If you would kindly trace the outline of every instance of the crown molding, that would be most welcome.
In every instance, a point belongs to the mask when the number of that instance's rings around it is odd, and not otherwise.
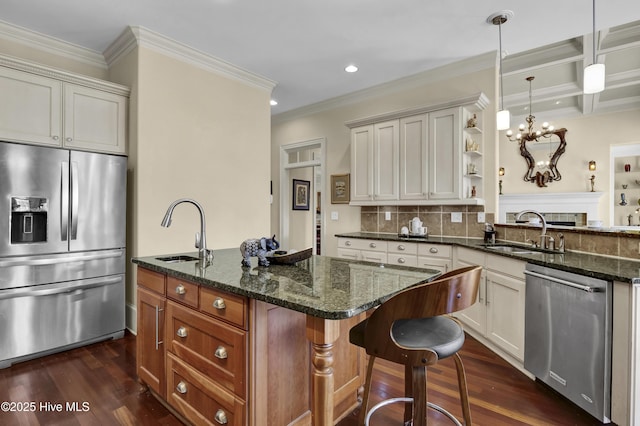
[[[37,32],[26,29],[4,21],[0,21],[0,39],[5,40],[26,46],[31,48],[95,67],[102,69],[107,69],[107,64],[102,54],[93,50],[57,39]]]
[[[276,82],[212,56],[179,42],[140,26],[129,26],[105,51],[105,57],[110,65],[117,61],[137,46],[143,47],[195,66],[271,92],[275,86]]]
[[[100,90],[124,96],[130,96],[130,89],[125,86],[107,81],[81,75],[54,68],[33,63],[8,55],[0,54],[0,66],[30,73],[62,81],[67,83],[71,83]]]
[[[384,83],[310,105],[281,113],[272,116],[272,123],[278,123],[296,119],[328,110],[367,101],[401,91],[416,89],[426,84],[430,84],[491,68],[496,68],[497,60],[497,53],[493,51],[472,57],[399,79]]]

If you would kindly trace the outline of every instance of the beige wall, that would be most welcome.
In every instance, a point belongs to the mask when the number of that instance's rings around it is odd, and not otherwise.
[[[357,93],[338,100],[335,107],[330,104],[317,112],[302,110],[274,117],[272,128],[271,175],[274,182],[274,199],[271,209],[271,219],[272,233],[279,233],[279,195],[275,191],[279,186],[279,150],[281,145],[324,137],[327,143],[325,187],[330,188],[330,174],[350,173],[350,133],[344,122],[355,119],[422,106],[437,104],[483,92],[493,101],[496,92],[495,54],[487,54],[476,58],[381,86],[366,93]],[[337,255],[336,233],[357,231],[361,229],[360,208],[342,204],[330,204],[328,193],[323,210],[326,227],[324,233],[322,253],[328,255]],[[496,170],[495,159],[496,155],[490,142],[496,138],[495,121],[489,112],[484,119],[485,149],[485,170]],[[497,181],[484,181],[488,212],[495,212]],[[334,221],[329,218],[332,211],[338,212],[340,220]],[[464,72],[465,67],[477,70],[471,74]]]

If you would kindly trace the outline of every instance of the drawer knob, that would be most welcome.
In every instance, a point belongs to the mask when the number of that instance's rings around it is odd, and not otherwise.
[[[434,247],[433,247],[429,249],[430,253],[438,253],[438,249]]]
[[[220,424],[227,424],[228,422],[226,413],[221,409],[218,409],[216,413],[214,418],[216,422],[217,422]]]
[[[377,247],[376,243],[372,242],[369,246],[372,248],[376,248]]]
[[[183,382],[182,381],[177,384],[176,389],[179,393],[184,394],[187,392],[187,385]]]
[[[179,284],[176,288],[175,290],[176,294],[180,295],[184,295],[186,292],[186,291],[185,287],[181,284]]]
[[[350,246],[352,245],[351,241],[346,241],[345,244],[345,246]]]
[[[399,245],[398,248],[398,250],[402,251],[406,250],[405,246],[403,245]]]
[[[184,326],[180,326],[182,327],[179,327],[176,333],[178,336],[182,338],[187,337],[187,330]]]
[[[398,261],[398,263],[403,264],[406,262],[404,258],[399,258]]]
[[[214,308],[221,310],[226,308],[226,303],[225,305],[224,299],[218,297],[214,300],[213,304],[212,304]]]
[[[225,359],[229,356],[228,355],[226,348],[222,346],[219,346],[216,350],[214,354],[215,356],[216,357],[220,359]]]

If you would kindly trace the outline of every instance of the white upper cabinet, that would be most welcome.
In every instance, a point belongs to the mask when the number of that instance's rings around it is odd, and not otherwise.
[[[127,101],[125,97],[110,93],[104,92],[91,88],[69,84],[65,84],[64,97],[64,146],[70,148],[126,154],[126,131]]]
[[[428,125],[427,114],[420,115],[404,118],[400,120],[400,165],[399,169],[400,173],[400,187],[399,198],[402,200],[426,200],[428,192],[428,148],[427,131]]]
[[[0,140],[45,145],[100,152],[126,154],[127,105],[129,89],[119,85],[19,61],[0,56],[0,91],[2,98],[0,105]]]
[[[436,200],[454,200],[462,198],[461,155],[461,108],[451,108],[429,113],[429,198]]]
[[[374,124],[374,168],[373,172],[374,180],[374,200],[379,201],[384,201],[397,200],[399,187],[398,181],[399,149],[399,120],[393,120],[386,122]]]
[[[464,145],[465,127],[469,111],[481,111],[489,102],[483,93],[478,95],[441,105],[421,108],[352,121],[345,124],[351,129],[351,205],[394,205],[439,204],[443,201],[456,204],[482,204],[483,200],[479,196],[482,192],[481,181],[467,176],[463,167],[482,169],[482,156],[478,153],[469,161]],[[474,138],[481,144],[481,132]]]
[[[29,142],[49,145],[60,146],[62,134],[61,120],[62,92],[62,82],[45,77],[27,73],[21,71],[0,67],[0,91],[2,98],[0,105],[0,139],[7,141]]]

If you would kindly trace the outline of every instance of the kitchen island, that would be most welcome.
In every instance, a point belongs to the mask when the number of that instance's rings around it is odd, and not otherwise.
[[[214,260],[204,267],[190,254],[136,258],[138,290],[138,334],[137,369],[140,380],[180,416],[195,424],[266,425],[333,425],[358,405],[358,393],[364,381],[364,352],[348,342],[348,330],[365,317],[366,312],[402,289],[433,279],[440,273],[433,270],[315,256],[292,265],[257,266],[257,259],[252,259],[252,267],[242,268],[239,249],[214,250]]]

